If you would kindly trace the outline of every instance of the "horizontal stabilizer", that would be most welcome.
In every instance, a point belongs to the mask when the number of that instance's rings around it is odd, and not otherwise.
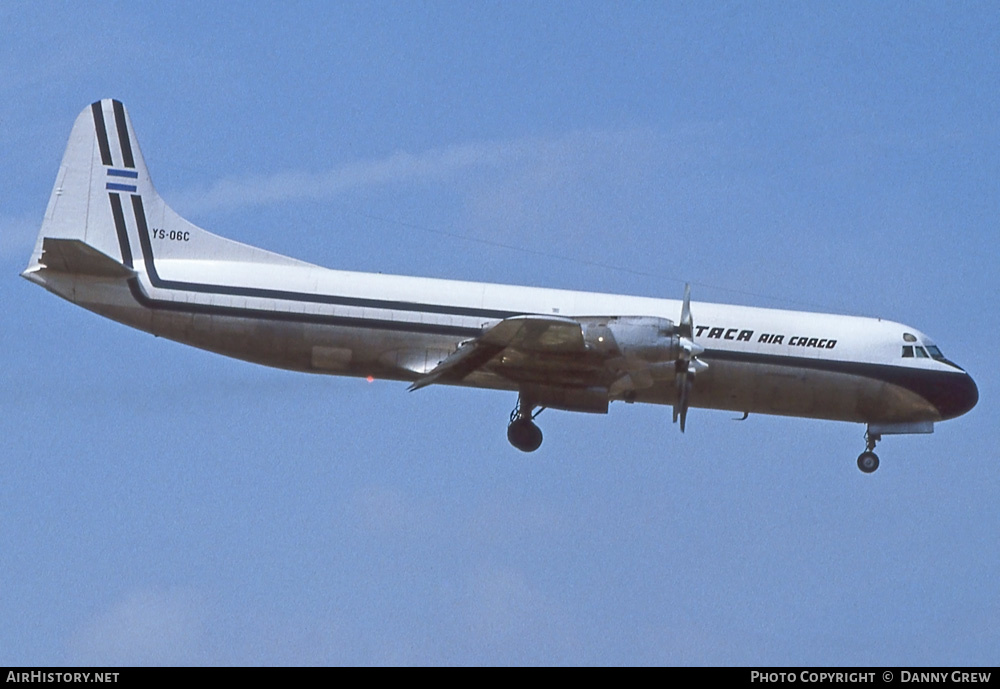
[[[63,239],[46,237],[43,241],[42,254],[40,262],[46,269],[70,274],[112,278],[127,278],[135,276],[135,271],[78,239]]]

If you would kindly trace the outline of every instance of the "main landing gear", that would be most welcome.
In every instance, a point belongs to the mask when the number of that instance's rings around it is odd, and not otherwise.
[[[879,465],[879,458],[874,452],[876,444],[881,438],[881,434],[876,434],[866,431],[865,435],[866,445],[866,450],[860,454],[857,461],[858,467],[864,473],[871,473],[878,469]]]
[[[507,433],[508,440],[514,447],[523,452],[533,452],[541,445],[543,438],[541,429],[532,421],[544,410],[544,406],[533,413],[534,406],[529,404],[523,404],[520,397],[515,407],[511,413]]]

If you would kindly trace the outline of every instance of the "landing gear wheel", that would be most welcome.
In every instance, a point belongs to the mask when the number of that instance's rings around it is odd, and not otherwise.
[[[543,439],[541,430],[532,420],[545,409],[543,407],[534,412],[535,407],[534,403],[523,401],[519,395],[516,405],[511,413],[507,433],[508,440],[514,447],[523,452],[534,452],[541,444]]]
[[[879,458],[873,451],[866,451],[859,455],[857,462],[858,468],[863,472],[869,474],[878,469],[879,465]]]
[[[880,434],[871,432],[871,430],[866,430],[865,436],[866,450],[859,455],[857,462],[858,468],[864,473],[869,474],[877,470],[879,466],[879,458],[874,452],[877,442],[882,439]]]
[[[517,418],[509,424],[507,431],[507,436],[510,443],[519,450],[526,453],[535,451],[541,445],[543,438],[541,429],[528,418]]]

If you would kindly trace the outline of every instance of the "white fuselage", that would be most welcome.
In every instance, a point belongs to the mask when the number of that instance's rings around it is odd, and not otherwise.
[[[148,274],[138,278],[138,289],[124,290],[121,283],[82,276],[46,277],[45,287],[87,308],[137,328],[190,345],[266,365],[308,372],[414,380],[486,327],[512,315],[531,314],[583,317],[613,314],[654,316],[676,320],[681,310],[681,301],[561,290],[329,270],[311,265],[273,266],[231,262],[155,259],[156,239],[150,245],[160,288],[150,282]],[[758,413],[791,415],[870,423],[895,423],[940,420],[948,415],[906,380],[926,377],[929,385],[966,375],[953,365],[931,358],[901,358],[904,332],[926,343],[920,332],[897,323],[878,319],[694,302],[694,341],[706,350],[700,358],[709,364],[693,388],[691,406]],[[661,383],[640,391],[628,401],[673,404],[676,395],[671,375],[664,375]],[[464,384],[515,390],[518,383],[489,373],[471,374]]]

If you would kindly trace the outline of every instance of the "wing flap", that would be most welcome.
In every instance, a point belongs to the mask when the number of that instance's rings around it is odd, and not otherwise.
[[[487,363],[505,348],[504,347],[476,340],[464,344],[425,375],[412,384],[408,390],[414,391],[435,383],[455,382],[460,381],[473,372]]]

